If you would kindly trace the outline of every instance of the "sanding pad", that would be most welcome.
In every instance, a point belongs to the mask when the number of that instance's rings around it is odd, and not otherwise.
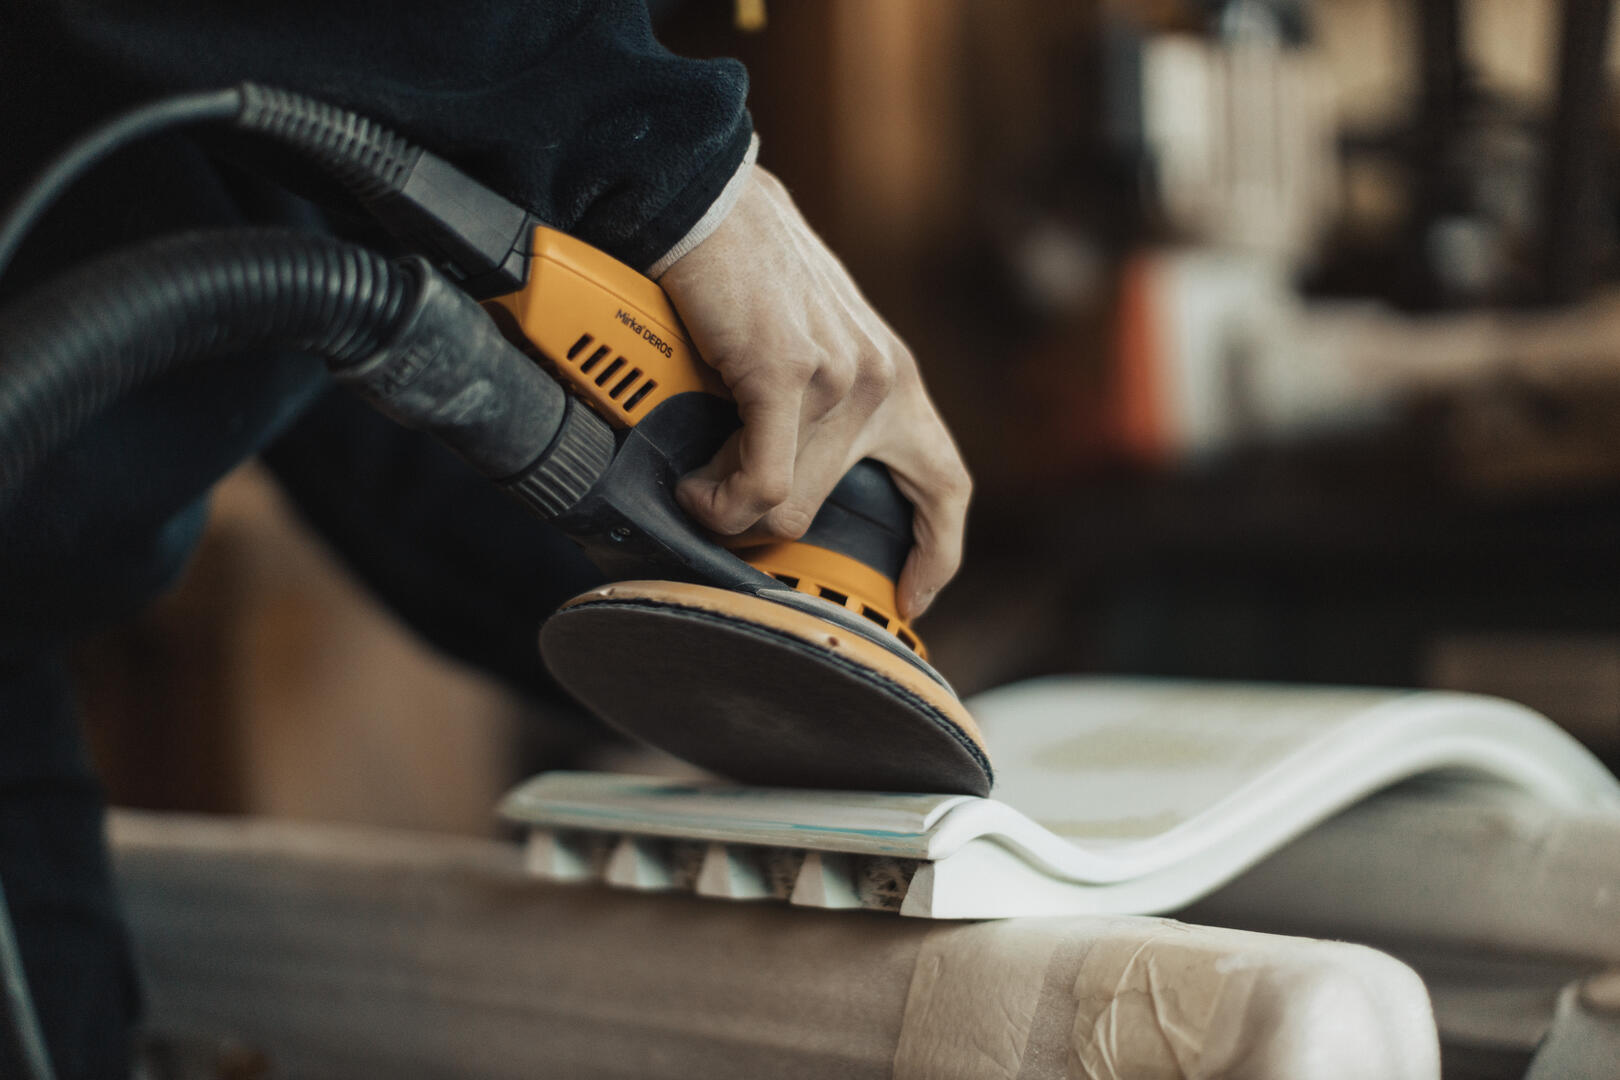
[[[738,782],[759,785],[988,795],[991,769],[976,723],[950,690],[886,648],[806,612],[754,596],[705,586],[661,581],[633,581],[596,588],[565,604],[541,629],[541,651],[551,672],[584,705],[612,725],[665,751]]]

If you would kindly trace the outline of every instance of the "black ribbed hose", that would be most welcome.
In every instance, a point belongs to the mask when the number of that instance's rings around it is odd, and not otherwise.
[[[35,467],[120,397],[188,363],[291,349],[324,357],[336,378],[405,426],[427,431],[547,517],[573,505],[606,466],[614,445],[607,427],[586,409],[574,406],[554,380],[503,338],[479,305],[418,257],[391,263],[364,248],[334,238],[274,229],[243,229],[164,238],[84,264],[19,297],[0,312],[0,510]]]
[[[372,354],[395,329],[418,289],[413,276],[362,248],[324,237],[279,230],[232,231],[170,237],[85,263],[18,298],[0,313],[0,490],[12,490],[30,470],[114,401],[186,363],[249,350],[304,350],[344,364]]]

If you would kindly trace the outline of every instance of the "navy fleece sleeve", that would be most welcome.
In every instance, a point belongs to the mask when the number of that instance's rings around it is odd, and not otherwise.
[[[641,0],[24,0],[0,19],[76,65],[94,65],[99,80],[140,96],[254,80],[298,90],[372,115],[440,153],[550,222],[641,268],[649,265],[679,240],[721,191],[744,157],[751,133],[745,70],[733,60],[684,60],[655,41]]]

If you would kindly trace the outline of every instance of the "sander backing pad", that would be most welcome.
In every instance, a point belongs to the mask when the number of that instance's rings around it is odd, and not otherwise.
[[[765,599],[706,586],[660,581],[617,582],[583,594],[558,611],[541,629],[541,648],[546,664],[566,689],[605,721],[663,750],[742,784],[987,795],[992,775],[977,724],[949,689],[880,645],[801,611]]]

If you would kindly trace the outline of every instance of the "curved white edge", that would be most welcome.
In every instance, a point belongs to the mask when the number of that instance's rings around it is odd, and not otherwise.
[[[993,837],[982,837],[967,843],[945,860],[920,864],[899,911],[902,916],[937,919],[988,919],[1083,915],[1152,914],[1173,910],[1186,904],[1181,898],[1195,891],[1194,880],[1177,868],[1144,878],[1112,884],[1085,883],[1051,876]]]
[[[1087,850],[1048,831],[1030,818],[995,800],[969,801],[950,808],[932,834],[928,858],[945,861],[970,841],[987,836],[1020,853],[1052,876],[1092,885],[1122,884],[1177,870],[1176,877],[1188,877],[1184,899],[1154,906],[1156,911],[1186,903],[1215,888],[1323,820],[1387,786],[1436,770],[1467,770],[1520,787],[1552,807],[1620,810],[1620,782],[1578,742],[1534,711],[1504,700],[1480,696],[1429,692],[1374,705],[1353,724],[1334,729],[1260,773],[1227,798],[1159,837],[1106,850]]]
[[[1528,708],[1487,696],[1431,692],[1397,694],[1330,728],[1185,823],[1149,840],[1087,848],[1056,835],[1001,801],[963,796],[943,797],[923,814],[913,814],[904,832],[804,825],[791,819],[792,798],[800,798],[808,817],[816,807],[837,804],[838,793],[794,796],[771,810],[778,821],[748,822],[713,811],[738,805],[734,794],[712,796],[698,789],[675,798],[648,799],[640,807],[623,805],[627,789],[650,778],[602,777],[599,784],[576,774],[552,788],[563,798],[546,798],[544,776],[514,789],[501,808],[513,820],[544,827],[630,833],[857,854],[898,855],[926,860],[915,876],[902,913],[936,918],[996,918],[1023,914],[1166,912],[1203,897],[1315,825],[1389,785],[1435,770],[1467,770],[1517,786],[1554,808],[1620,810],[1620,781],[1571,737]]]

